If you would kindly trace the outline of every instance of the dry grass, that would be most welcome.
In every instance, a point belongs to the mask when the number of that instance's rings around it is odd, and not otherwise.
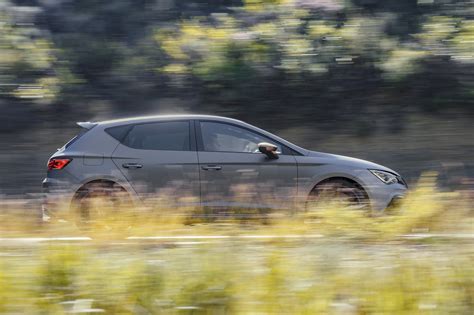
[[[157,213],[145,213],[137,223],[131,218],[119,221],[109,217],[86,231],[77,229],[71,222],[59,222],[43,226],[12,213],[2,218],[0,250],[0,314],[52,314],[104,312],[108,314],[389,314],[471,314],[474,309],[473,226],[472,196],[466,191],[446,193],[435,191],[435,177],[429,174],[423,177],[399,210],[378,214],[356,211],[343,211],[330,206],[297,214],[271,214],[263,221],[228,218],[210,223],[203,220],[190,220],[187,212],[164,211]],[[38,236],[46,238],[61,236],[90,236],[88,241],[10,242],[4,238]],[[189,236],[191,239],[130,239],[130,236]],[[445,236],[425,239],[411,239],[402,236],[419,232]],[[120,223],[125,229],[106,229]],[[223,238],[199,238],[203,236],[227,236]],[[468,238],[455,238],[461,234]],[[127,228],[133,220],[133,228]]]

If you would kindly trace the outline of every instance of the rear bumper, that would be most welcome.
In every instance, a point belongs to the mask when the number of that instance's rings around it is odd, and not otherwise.
[[[46,221],[53,217],[61,217],[61,215],[69,213],[69,208],[75,192],[74,187],[68,182],[50,178],[45,178],[42,183],[43,198],[41,207],[43,220]]]

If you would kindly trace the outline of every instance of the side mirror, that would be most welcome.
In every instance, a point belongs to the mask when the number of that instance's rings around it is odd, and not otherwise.
[[[277,151],[278,147],[275,145],[270,143],[264,142],[262,142],[258,144],[258,148],[260,152],[264,154],[270,159],[278,159],[278,155]]]

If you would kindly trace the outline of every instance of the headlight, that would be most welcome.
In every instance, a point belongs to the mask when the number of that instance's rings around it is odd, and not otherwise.
[[[369,171],[386,184],[391,184],[398,183],[400,182],[397,175],[393,174],[389,172],[378,170],[369,170]]]

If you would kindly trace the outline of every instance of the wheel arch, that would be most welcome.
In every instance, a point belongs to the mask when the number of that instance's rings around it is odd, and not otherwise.
[[[75,192],[76,195],[78,191],[87,186],[92,184],[99,183],[109,184],[114,185],[118,185],[118,186],[126,191],[127,191],[127,189],[117,181],[115,181],[111,179],[91,179],[93,180],[85,181],[87,182],[81,184]]]
[[[135,191],[128,183],[113,177],[91,177],[81,182],[74,190],[74,192],[70,201],[70,208],[75,201],[77,197],[79,192],[88,185],[95,183],[109,183],[113,185],[117,185],[121,188],[127,193],[134,204],[137,204],[139,200]]]
[[[344,180],[348,181],[357,185],[362,189],[370,203],[372,203],[372,200],[371,195],[365,184],[362,181],[355,177],[349,174],[332,174],[317,179],[313,185],[310,191],[307,193],[306,200],[308,199],[317,186],[325,182],[328,182],[334,180]]]
[[[343,181],[348,182],[352,184],[354,184],[362,191],[367,202],[368,209],[372,209],[373,205],[372,200],[368,191],[360,181],[356,179],[351,176],[337,175],[333,175],[331,176],[327,176],[323,178],[318,180],[313,186],[311,190],[308,192],[304,203],[306,208],[309,201],[310,201],[312,194],[316,189],[319,185],[335,181]]]
[[[357,185],[363,190],[367,197],[368,198],[370,199],[370,197],[367,190],[362,183],[358,180],[351,176],[339,175],[335,175],[333,176],[329,176],[319,180],[318,182],[314,184],[310,192],[310,193],[313,192],[316,187],[326,182],[341,180],[347,181]]]

